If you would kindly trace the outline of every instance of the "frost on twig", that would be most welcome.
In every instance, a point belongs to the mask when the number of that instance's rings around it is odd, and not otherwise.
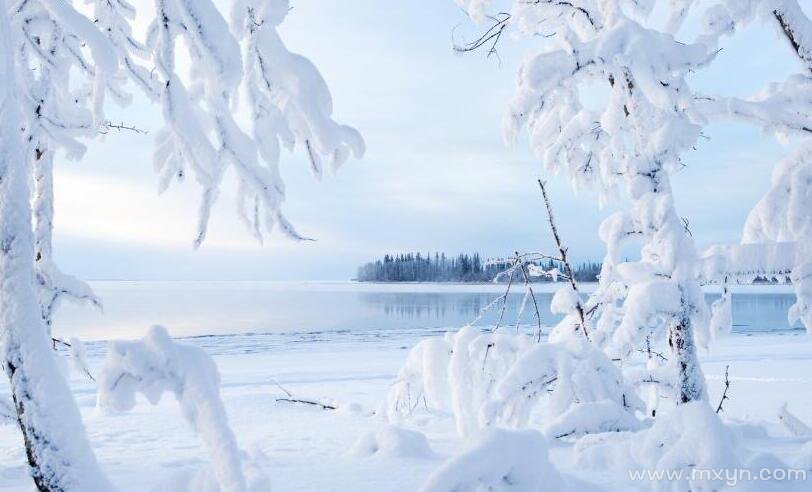
[[[81,340],[75,337],[71,337],[68,342],[56,338],[52,338],[52,342],[55,350],[58,345],[64,347],[69,351],[70,357],[75,369],[79,372],[85,374],[91,381],[95,382],[96,380],[90,371],[87,363],[85,346]]]
[[[560,336],[571,328],[589,338],[589,318],[596,310],[587,308],[582,298],[568,254],[568,249],[564,244],[558,231],[545,183],[539,179],[538,184],[541,190],[549,227],[559,255],[550,255],[540,252],[521,253],[517,251],[509,258],[490,259],[487,264],[509,265],[506,269],[498,274],[494,281],[507,277],[508,281],[504,294],[485,307],[489,310],[495,302],[500,302],[500,314],[494,330],[498,330],[502,324],[509,294],[517,272],[524,284],[525,294],[520,305],[516,321],[517,333],[528,299],[532,301],[537,327],[536,341],[541,342],[542,332],[542,321],[536,296],[532,286],[532,278],[548,278],[554,282],[564,278],[570,285],[559,290],[554,297],[551,305],[552,311],[556,314],[564,314],[565,318],[553,331]],[[475,321],[481,319],[481,312]]]

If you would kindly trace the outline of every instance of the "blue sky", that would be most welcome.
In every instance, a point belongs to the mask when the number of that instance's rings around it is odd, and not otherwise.
[[[392,251],[479,251],[487,256],[509,254],[512,250],[546,249],[551,245],[535,180],[542,168],[522,141],[510,149],[503,144],[500,129],[502,112],[511,94],[515,74],[522,55],[542,41],[504,39],[500,63],[479,53],[456,57],[451,51],[451,32],[471,36],[476,30],[451,0],[313,0],[292,1],[293,9],[281,30],[289,48],[313,59],[332,89],[336,118],[360,129],[369,149],[363,160],[350,160],[336,175],[314,182],[299,151],[283,156],[283,173],[288,185],[286,213],[302,233],[318,241],[298,244],[275,236],[261,247],[244,231],[236,216],[232,186],[225,187],[214,215],[207,241],[200,250],[192,250],[198,196],[194,183],[184,183],[157,197],[151,157],[153,134],[161,127],[159,111],[140,99],[127,109],[110,108],[110,116],[149,130],[151,135],[110,134],[101,142],[93,142],[82,162],[59,161],[56,173],[56,256],[64,270],[91,279],[209,279],[340,280],[351,278],[358,264]],[[788,151],[773,138],[743,124],[714,124],[705,131],[711,137],[685,158],[689,166],[674,178],[678,210],[689,219],[698,245],[736,241],[747,212],[767,188],[773,163]],[[747,96],[771,81],[779,81],[799,67],[770,27],[751,27],[726,43],[713,69],[696,75],[695,83],[708,92]],[[562,231],[576,260],[600,259],[604,250],[596,235],[599,223],[613,208],[599,209],[591,192],[576,196],[564,181],[546,175]]]

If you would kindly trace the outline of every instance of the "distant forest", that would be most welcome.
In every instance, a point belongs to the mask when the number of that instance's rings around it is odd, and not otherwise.
[[[483,260],[479,253],[448,256],[444,253],[425,254],[415,253],[387,254],[381,259],[365,264],[358,268],[356,280],[363,282],[491,282],[502,272],[509,268],[510,263]],[[576,279],[580,281],[596,281],[601,267],[600,263],[588,262],[574,266]],[[547,269],[555,267],[563,271],[563,266],[551,260],[539,265]],[[530,279],[535,282],[551,281],[547,277]]]

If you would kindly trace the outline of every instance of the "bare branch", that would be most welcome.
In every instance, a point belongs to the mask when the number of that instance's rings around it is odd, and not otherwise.
[[[725,387],[720,401],[716,409],[716,414],[720,413],[723,409],[723,405],[725,401],[731,399],[727,395],[730,387],[729,372],[729,365],[727,365],[725,371]]]
[[[337,408],[336,406],[309,400],[290,398],[277,398],[276,401],[281,402],[303,404],[320,407],[324,410],[336,410]]]
[[[541,318],[536,298],[528,277],[524,262],[519,258],[518,252],[516,252],[517,262],[520,262],[520,269],[522,273],[525,285],[525,287],[530,295],[532,299],[534,306],[536,318],[538,326],[537,330],[537,342],[541,341],[542,326],[541,322]]]
[[[148,131],[139,128],[132,125],[127,125],[122,122],[115,124],[108,120],[104,122],[100,128],[99,127],[98,133],[103,134],[107,134],[114,130],[119,132],[124,131],[129,131],[137,134],[144,135],[148,134]]]
[[[589,339],[589,335],[586,322],[585,312],[582,299],[574,276],[573,271],[567,256],[567,249],[562,242],[556,226],[550,200],[546,190],[545,183],[540,179],[537,180],[541,190],[547,212],[548,220],[553,237],[560,253],[560,261],[564,266],[566,275],[577,298],[576,309],[579,319],[579,324],[587,339]]]
[[[508,282],[505,293],[502,297],[502,303],[499,318],[495,326],[494,331],[498,329],[502,322],[504,316],[507,300],[513,280],[514,273],[515,269],[511,269]]]
[[[459,45],[454,40],[454,31],[452,31],[452,38],[453,50],[458,53],[465,53],[475,51],[484,46],[490,44],[486,56],[496,55],[498,58],[497,46],[503,34],[508,26],[511,15],[505,12],[501,12],[493,16],[488,16],[494,23],[475,40]]]

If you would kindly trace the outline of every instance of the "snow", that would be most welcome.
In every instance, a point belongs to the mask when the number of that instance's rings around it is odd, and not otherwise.
[[[574,189],[596,187],[600,204],[623,197],[632,206],[606,217],[599,230],[607,249],[598,287],[589,300],[599,345],[611,339],[612,353],[625,360],[644,340],[668,338],[674,375],[668,379],[675,397],[684,402],[705,398],[704,381],[697,365],[695,339],[702,344],[710,340],[707,309],[701,297],[694,238],[678,214],[670,183],[671,174],[682,169],[681,155],[694,147],[708,121],[700,109],[699,98],[689,83],[689,75],[711,63],[717,54],[711,41],[705,39],[684,41],[674,35],[687,6],[671,1],[667,8],[671,19],[664,30],[651,16],[655,2],[512,2],[503,28],[522,36],[539,38],[539,50],[527,56],[519,67],[514,94],[503,119],[503,135],[513,144],[526,129],[531,149],[540,159],[545,171],[564,175]],[[457,1],[474,20],[494,19],[490,2]],[[593,108],[588,108],[583,88],[608,83],[608,95]],[[638,261],[621,260],[620,251],[633,237],[640,246]],[[580,324],[588,331],[583,309],[579,309]],[[805,303],[797,311],[805,313]]]
[[[677,469],[694,467],[701,470],[720,469],[734,469],[742,467],[736,455],[738,446],[731,431],[723,425],[714,412],[706,403],[697,401],[678,406],[666,418],[657,418],[651,430],[643,434],[641,441],[632,447],[633,453],[643,467],[655,469]],[[692,480],[683,484],[669,485],[661,484],[660,488],[681,489],[687,491],[716,491],[721,485],[712,481]]]
[[[529,492],[547,490],[566,490],[565,483],[559,473],[548,460],[547,442],[539,432],[533,430],[515,431],[500,429],[488,429],[479,436],[459,455],[451,459],[430,476],[420,492],[444,492],[451,491],[466,492],[489,491],[499,492],[513,490],[519,490]]]
[[[190,174],[202,194],[195,246],[203,244],[225,174],[231,168],[239,186],[238,214],[259,241],[275,227],[289,238],[304,239],[281,212],[286,190],[280,172],[280,152],[301,146],[316,180],[366,150],[359,131],[334,120],[331,91],[312,61],[286,47],[279,30],[290,8],[289,0],[237,0],[227,20],[212,0],[159,0],[145,44],[131,38],[135,8],[127,2],[93,2],[94,18],[59,0],[19,1],[11,10],[0,0],[0,53],[5,54],[0,106],[0,315],[4,369],[10,380],[2,395],[3,421],[18,421],[0,434],[8,453],[10,488],[34,485],[41,490],[114,490],[113,482],[140,490],[258,491],[280,486],[358,489],[381,483],[356,481],[360,474],[335,473],[358,465],[406,490],[484,490],[566,488],[581,474],[589,484],[622,483],[623,467],[684,470],[774,466],[809,463],[808,340],[760,338],[749,346],[733,335],[719,342],[725,357],[724,396],[715,412],[709,383],[719,383],[718,351],[699,359],[717,335],[734,331],[735,305],[730,284],[762,277],[792,281],[796,301],[786,314],[790,325],[800,322],[812,333],[812,280],[808,134],[812,25],[795,0],[720,0],[705,13],[704,32],[692,41],[675,36],[690,2],[673,0],[665,28],[650,21],[655,2],[511,2],[510,12],[492,18],[490,0],[456,0],[475,21],[541,40],[543,48],[523,60],[504,123],[505,139],[515,141],[523,130],[547,171],[563,173],[576,189],[597,184],[601,205],[623,193],[631,205],[606,219],[599,230],[607,249],[599,284],[585,302],[574,284],[552,294],[549,314],[565,316],[544,340],[539,308],[537,339],[529,337],[521,319],[529,298],[522,297],[512,331],[501,324],[509,296],[505,293],[496,328],[468,325],[452,332],[436,326],[402,331],[345,330],[340,344],[331,339],[337,329],[307,333],[330,349],[311,343],[277,367],[275,357],[301,339],[301,332],[173,340],[166,329],[155,325],[141,340],[109,342],[106,351],[70,337],[69,354],[84,382],[66,382],[64,362],[51,349],[56,310],[64,298],[101,305],[89,286],[59,271],[52,258],[54,152],[78,159],[86,150],[79,138],[93,138],[105,127],[104,98],[127,102],[124,81],[127,77],[163,108],[166,128],[158,133],[155,163],[162,189]],[[776,166],[771,188],[749,216],[740,245],[717,245],[698,255],[687,222],[678,215],[669,177],[684,166],[680,156],[694,148],[705,126],[720,117],[748,121],[786,141],[803,135],[794,154]],[[692,90],[689,76],[714,61],[720,39],[756,20],[772,24],[805,70],[748,98],[707,97]],[[650,483],[655,490],[718,490],[718,479]],[[609,85],[604,103],[588,109],[581,88],[601,83]],[[173,423],[184,419],[207,452],[198,456]],[[735,413],[789,398],[795,399],[761,418]],[[708,309],[699,284],[718,283],[723,296]],[[641,246],[634,260],[620,260],[620,251],[631,237]],[[289,446],[279,448],[281,428],[271,413],[290,423]],[[761,361],[736,357],[764,350],[772,341],[779,348]],[[727,395],[730,383],[735,389],[767,383],[766,391]],[[179,49],[191,58],[189,73],[180,73],[175,63]],[[247,121],[235,119],[241,93],[248,101]],[[226,393],[215,356],[238,391]],[[265,469],[301,472],[303,483]],[[166,392],[174,395],[179,408],[160,403]],[[238,446],[237,435],[255,438],[244,450]],[[313,381],[289,376],[315,369]],[[304,433],[317,442],[309,448],[299,440]],[[280,351],[259,348],[274,339]],[[311,399],[296,399],[285,384]],[[328,306],[319,306],[328,317],[339,318]],[[146,411],[142,396],[158,413]],[[168,463],[166,473],[149,473]]]
[[[406,458],[429,459],[435,457],[427,439],[421,432],[402,428],[395,426],[388,425],[378,430],[365,434],[356,442],[350,451],[351,455],[361,458],[375,456],[393,458]]]
[[[400,435],[389,438],[401,450],[360,457],[351,452],[360,440],[373,435],[377,444],[388,438],[378,436],[387,425],[373,412],[380,406],[415,340],[412,333],[383,338],[370,331],[350,340],[337,333],[323,333],[316,340],[274,336],[244,335],[189,338],[177,342],[202,347],[216,362],[221,378],[220,391],[232,429],[243,451],[246,479],[250,482],[249,461],[266,472],[273,491],[418,491],[444,463],[457,457],[470,441],[458,435],[453,419],[426,419],[398,424],[397,429],[420,432],[435,455],[404,456],[401,451],[411,448]],[[812,342],[798,331],[749,335],[733,334],[717,341],[700,357],[707,380],[710,402],[718,403],[723,386],[725,365],[730,365],[731,389],[721,416],[746,455],[740,458],[749,467],[756,454],[768,453],[792,467],[811,456],[808,442],[792,435],[777,418],[783,402],[800,421],[812,424],[812,394],[808,390],[811,381]],[[154,406],[139,395],[127,414],[97,412],[95,386],[79,371],[72,373],[71,381],[90,439],[102,467],[122,492],[150,490],[160,485],[168,492],[179,481],[205,473],[211,460],[173,399],[164,399]],[[576,478],[584,482],[573,490],[630,488],[626,468],[636,464],[622,449],[624,433],[592,434],[574,443],[540,435],[550,460],[567,480]],[[0,425],[0,491],[27,491],[29,486],[16,426]],[[302,398],[335,401],[340,410],[334,411],[275,401],[284,396],[277,383]],[[611,443],[614,455],[595,452],[600,460],[592,464],[575,449],[596,436]],[[105,343],[86,342],[88,366],[97,375],[106,352]],[[781,490],[806,490],[806,484],[787,482]]]

